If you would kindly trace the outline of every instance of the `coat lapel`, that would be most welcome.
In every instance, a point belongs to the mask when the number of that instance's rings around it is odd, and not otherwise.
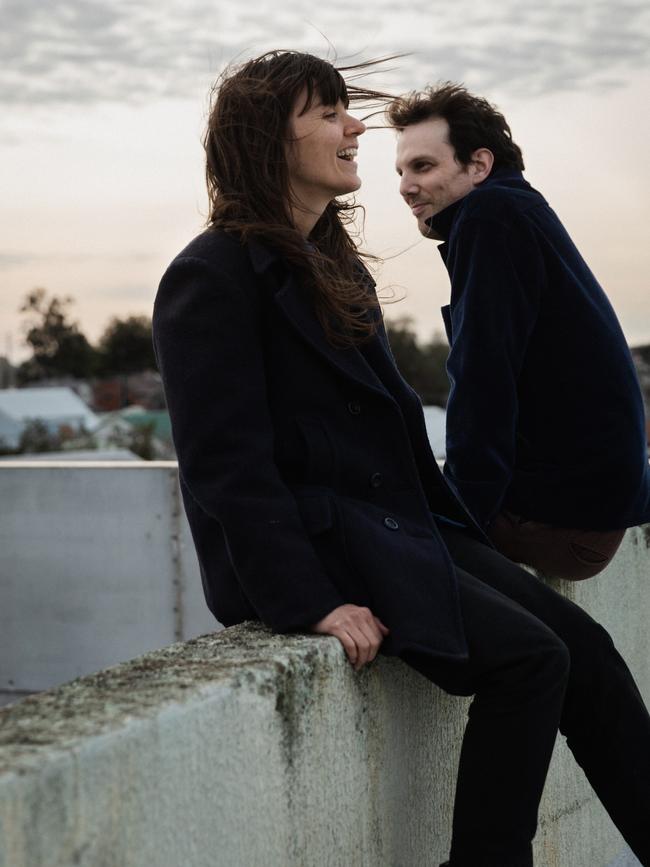
[[[305,342],[349,379],[380,394],[385,398],[394,400],[356,347],[339,348],[330,344],[319,321],[312,301],[288,269],[270,269],[271,264],[279,260],[280,256],[257,242],[251,241],[248,245],[254,270],[266,280],[274,294],[274,300],[276,305]]]

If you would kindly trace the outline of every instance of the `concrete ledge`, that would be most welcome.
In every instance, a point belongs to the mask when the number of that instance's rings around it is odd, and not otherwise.
[[[0,463],[0,488],[3,504],[0,519],[0,695],[44,690],[181,640],[186,640],[219,627],[205,605],[197,559],[182,506],[176,462],[12,462]]]
[[[274,636],[258,625],[247,624],[160,650],[35,696],[0,711],[0,867],[365,867],[436,867],[448,852],[455,771],[468,702],[447,696],[396,660],[381,659],[357,675],[351,670],[336,639],[308,636]],[[543,803],[535,853],[539,867],[606,867],[625,847],[561,741],[557,748]],[[633,670],[647,699],[650,692],[648,539],[641,529],[630,532],[616,562],[596,580],[561,588],[607,625]]]

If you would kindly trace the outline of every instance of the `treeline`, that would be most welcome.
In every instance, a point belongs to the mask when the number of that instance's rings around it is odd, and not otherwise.
[[[70,297],[49,296],[45,289],[37,288],[27,295],[19,310],[27,317],[25,340],[32,352],[31,357],[17,367],[16,377],[20,386],[46,379],[70,377],[77,379],[92,379],[156,369],[151,338],[151,320],[145,316],[130,316],[124,319],[112,317],[96,345],[92,345],[80,329],[79,324],[71,319],[70,310],[75,301]]]
[[[17,368],[16,377],[19,385],[25,385],[43,380],[69,377],[84,380],[125,375],[156,368],[151,336],[151,319],[145,316],[113,317],[95,345],[90,342],[70,314],[74,301],[71,297],[50,296],[44,288],[37,288],[28,294],[20,308],[26,319],[26,342],[31,350],[31,356]],[[449,387],[445,366],[448,350],[447,342],[436,337],[428,342],[419,342],[410,317],[403,317],[387,322],[386,326],[396,363],[405,378],[418,393],[425,405],[446,406]]]
[[[446,340],[435,336],[428,342],[420,344],[413,326],[413,320],[409,317],[403,317],[386,323],[386,328],[394,357],[403,376],[419,395],[424,405],[446,406],[449,390],[449,382],[445,366],[449,350]]]

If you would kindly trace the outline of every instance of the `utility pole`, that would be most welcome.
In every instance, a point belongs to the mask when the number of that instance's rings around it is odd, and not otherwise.
[[[0,362],[0,388],[10,388],[15,386],[15,371],[12,363],[13,349],[13,340],[11,332],[5,332],[5,350],[4,357]]]

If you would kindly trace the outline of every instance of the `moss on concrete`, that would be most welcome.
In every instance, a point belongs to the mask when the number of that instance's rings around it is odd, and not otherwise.
[[[0,773],[11,772],[23,773],[32,767],[43,751],[70,749],[81,739],[115,730],[135,718],[143,718],[166,703],[188,701],[200,696],[206,688],[243,686],[266,697],[275,696],[276,707],[285,727],[288,755],[298,731],[300,716],[307,698],[303,684],[313,682],[324,655],[330,652],[335,639],[303,635],[275,635],[259,623],[249,622],[223,631],[173,645],[91,675],[79,678],[53,690],[37,694],[0,710]]]

